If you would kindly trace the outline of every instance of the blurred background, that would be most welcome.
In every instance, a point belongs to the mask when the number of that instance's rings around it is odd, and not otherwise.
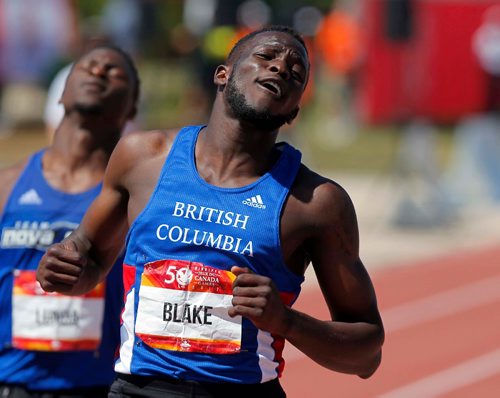
[[[305,164],[345,186],[354,201],[359,217],[362,257],[377,286],[382,309],[392,306],[384,301],[389,294],[380,278],[391,270],[465,252],[482,253],[500,242],[500,0],[107,0],[0,0],[0,167],[7,167],[48,143],[62,113],[57,104],[70,63],[89,47],[101,42],[113,42],[129,52],[137,63],[142,85],[138,117],[126,131],[177,127],[206,122],[214,96],[213,73],[216,65],[222,63],[230,47],[245,33],[271,23],[291,25],[304,36],[311,56],[312,73],[298,118],[292,126],[283,129],[280,138],[302,149]],[[304,290],[319,291],[312,274]],[[358,395],[352,392],[342,396],[374,397],[366,388]],[[497,258],[490,254],[481,260],[499,265]],[[312,390],[312,396],[332,396],[324,390]],[[423,282],[443,286],[441,279],[427,280]],[[289,396],[300,397],[297,385]],[[416,276],[398,283],[416,283]]]

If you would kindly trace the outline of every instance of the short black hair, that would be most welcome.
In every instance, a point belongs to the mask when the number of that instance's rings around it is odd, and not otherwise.
[[[89,49],[83,54],[80,56],[79,60],[88,54],[95,50],[102,49],[114,51],[121,55],[129,68],[132,75],[133,85],[133,96],[134,102],[137,102],[140,94],[140,81],[139,74],[131,55],[120,47],[113,44],[104,43],[106,44],[99,44]]]
[[[259,29],[252,32],[241,38],[233,47],[229,53],[226,59],[228,62],[232,62],[235,55],[242,46],[244,44],[256,36],[262,33],[271,32],[282,32],[288,34],[297,40],[303,47],[307,55],[309,55],[305,42],[301,35],[294,29],[288,26],[284,25],[271,25]]]

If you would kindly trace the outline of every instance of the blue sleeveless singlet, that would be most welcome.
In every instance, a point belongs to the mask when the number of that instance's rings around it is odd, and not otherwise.
[[[291,305],[298,296],[303,278],[292,273],[284,263],[280,243],[280,218],[284,202],[300,166],[301,153],[285,143],[276,144],[276,149],[281,152],[278,160],[270,171],[249,185],[237,188],[224,188],[210,185],[199,176],[195,164],[195,146],[201,126],[190,126],[181,130],[176,138],[164,164],[156,187],[149,201],[132,225],[128,233],[124,267],[125,294],[126,298],[122,321],[120,357],[115,367],[118,373],[160,377],[164,375],[181,379],[206,382],[261,383],[274,379],[280,375],[284,365],[282,354],[284,339],[257,329],[247,318],[230,318],[226,312],[231,305],[233,274],[229,271],[233,265],[250,268],[254,272],[272,278],[286,304]]]
[[[47,247],[51,244],[60,241],[78,225],[86,209],[101,190],[101,184],[83,193],[71,194],[58,191],[47,184],[42,172],[42,150],[31,157],[12,190],[0,219],[0,321],[0,383],[21,385],[30,390],[56,390],[103,386],[110,385],[114,378],[113,366],[119,342],[119,326],[123,295],[121,265],[122,259],[114,266],[105,283],[92,292],[80,298],[44,293],[35,279],[36,268]]]

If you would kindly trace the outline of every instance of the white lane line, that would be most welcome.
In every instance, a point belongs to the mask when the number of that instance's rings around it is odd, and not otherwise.
[[[500,276],[489,278],[473,283],[420,299],[416,300],[385,310],[381,311],[386,334],[400,331],[413,326],[465,311],[500,300]],[[288,342],[285,346],[284,357],[287,363],[306,357],[303,353]]]
[[[412,301],[384,311],[382,311],[382,317],[386,331],[390,333],[411,327],[426,322],[462,312],[475,308],[479,306],[494,302],[500,299],[500,276],[489,278],[457,288],[453,289],[417,300]]]
[[[500,348],[487,354],[475,358],[416,381],[391,391],[379,396],[379,398],[433,398],[456,390],[460,388],[488,378],[500,373]]]

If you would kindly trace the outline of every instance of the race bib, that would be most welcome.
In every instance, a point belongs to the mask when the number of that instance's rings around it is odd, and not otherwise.
[[[232,285],[235,278],[234,274],[195,262],[172,260],[162,260],[146,264],[142,275],[137,316],[135,328],[136,334],[146,344],[152,347],[165,350],[219,354],[237,354],[241,347],[241,316],[231,318],[228,314],[228,310],[232,305]]]
[[[36,271],[14,270],[14,277],[12,320],[13,347],[26,350],[47,351],[96,350],[101,342],[103,316],[104,318],[104,301],[105,287],[103,283],[90,292],[82,296],[67,296],[56,293],[48,293],[44,291],[36,280]]]

